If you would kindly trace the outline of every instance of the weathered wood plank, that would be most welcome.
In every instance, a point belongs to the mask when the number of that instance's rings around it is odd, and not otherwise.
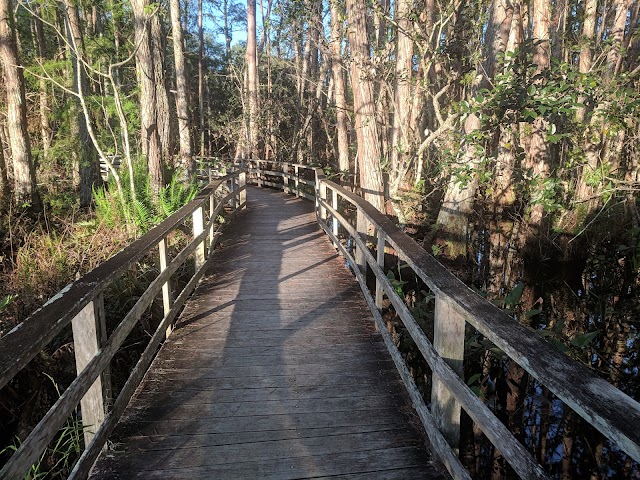
[[[250,461],[251,456],[239,457],[232,463],[194,467],[186,466],[178,469],[148,468],[137,474],[119,474],[117,468],[111,469],[107,466],[100,465],[97,470],[102,471],[105,477],[116,479],[121,478],[160,478],[164,479],[181,478],[223,478],[227,480],[237,479],[241,480],[270,478],[277,479],[315,478],[319,476],[333,476],[360,473],[373,473],[386,468],[424,467],[425,478],[443,478],[428,470],[429,465],[421,455],[422,449],[418,447],[400,447],[385,449],[311,456],[295,456],[262,461]]]
[[[363,428],[398,425],[401,418],[406,421],[406,417],[399,416],[398,411],[387,407],[382,408],[354,410],[347,415],[336,415],[332,412],[304,413],[292,412],[285,415],[268,415],[241,417],[220,418],[213,422],[184,422],[179,420],[169,419],[133,422],[126,419],[118,426],[115,441],[125,441],[127,437],[142,437],[159,435],[166,436],[204,434],[222,434],[234,439],[237,433],[258,433],[289,430],[299,431],[316,428],[320,425],[324,428],[340,431],[344,428]]]

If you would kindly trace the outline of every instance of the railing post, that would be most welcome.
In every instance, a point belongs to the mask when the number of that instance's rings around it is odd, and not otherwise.
[[[325,183],[320,180],[319,192],[321,200],[326,203],[327,201],[327,187]],[[319,204],[319,212],[321,220],[326,224],[327,220],[327,210],[324,206]]]
[[[262,181],[260,165],[261,160],[256,160],[256,173],[257,185],[258,187],[262,187]]]
[[[339,223],[338,219],[334,216],[332,222],[332,233],[338,240],[339,236]],[[332,190],[332,207],[337,213],[338,209],[338,192],[334,187]],[[338,249],[338,244],[334,246]]]
[[[299,178],[299,166],[295,164],[294,168],[295,176],[295,183],[296,197],[300,197]],[[317,181],[317,174],[316,176],[316,183]],[[317,182],[316,185],[317,187]]]
[[[385,232],[380,229],[377,229],[377,263],[384,274],[385,267],[385,260],[384,253],[386,240],[386,236]],[[376,289],[375,302],[378,309],[382,310],[383,306],[383,302],[384,290],[382,285],[380,281],[376,278]]]
[[[465,318],[452,306],[450,298],[439,292],[436,296],[434,323],[434,347],[437,352],[458,375],[463,377],[464,373],[463,368],[465,329]],[[453,450],[457,453],[460,439],[460,417],[461,407],[452,394],[434,373],[432,381],[431,406],[432,414],[440,430]]]
[[[289,182],[289,166],[288,164],[284,164],[282,168],[283,168],[283,189],[284,193],[288,194],[290,193]]]
[[[172,305],[171,284],[171,280],[167,279],[162,288],[164,317],[166,317],[170,312]],[[159,249],[160,269],[161,274],[167,267],[168,263],[168,246],[166,236],[158,244]],[[166,338],[168,338],[172,332],[173,328],[171,324],[167,326],[166,333]]]
[[[357,210],[356,225],[357,234],[360,238],[366,247],[368,229],[368,223],[367,219],[359,207]],[[367,266],[366,258],[364,250],[360,246],[356,244],[355,249],[356,247],[355,258],[356,262],[360,271],[366,279]]]
[[[246,188],[247,180],[247,174],[244,170],[239,173],[239,189],[241,189],[239,193],[239,207],[246,208],[247,194]]]
[[[232,209],[235,210],[237,207],[237,201],[236,176],[232,174],[229,185],[230,185],[230,193],[232,193],[231,198],[230,200]]]
[[[101,294],[86,305],[72,320],[72,329],[77,373],[80,373],[99,351],[102,345],[107,340],[103,295]],[[96,380],[83,397],[80,403],[85,444],[89,444],[105,418],[105,406],[109,401],[111,390],[110,373],[107,368]]]
[[[194,211],[192,215],[193,223],[193,235],[194,239],[203,232],[204,228],[204,211],[202,205]],[[195,269],[196,273],[204,264],[206,259],[206,241],[202,240],[197,246],[194,253],[195,261]]]

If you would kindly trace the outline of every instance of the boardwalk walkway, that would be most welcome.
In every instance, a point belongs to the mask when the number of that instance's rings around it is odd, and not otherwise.
[[[199,479],[302,478],[395,479],[442,478],[431,463],[421,435],[413,425],[410,405],[384,344],[375,330],[357,283],[316,223],[311,203],[273,191],[250,188],[248,211],[239,215],[222,237],[222,247],[211,260],[209,271],[186,308],[170,340],[162,348],[111,439],[115,448],[97,462],[91,478]]]

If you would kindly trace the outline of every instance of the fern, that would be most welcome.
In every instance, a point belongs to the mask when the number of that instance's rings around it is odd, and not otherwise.
[[[115,185],[109,184],[94,191],[97,218],[102,222],[113,228],[120,227],[128,222],[134,226],[139,234],[143,234],[155,225],[174,213],[185,204],[194,198],[198,191],[198,185],[195,179],[186,184],[181,181],[182,176],[179,171],[174,171],[168,184],[159,193],[157,202],[155,202],[147,167],[143,160],[134,161],[133,175],[135,195],[132,195],[131,188],[130,175],[127,169],[121,169],[121,181],[124,191],[124,205],[121,198],[117,195]]]

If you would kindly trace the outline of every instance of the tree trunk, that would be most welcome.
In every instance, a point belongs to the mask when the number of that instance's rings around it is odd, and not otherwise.
[[[252,158],[257,159],[258,137],[257,127],[258,105],[258,82],[257,59],[256,36],[256,0],[247,0],[247,23],[248,27],[247,34],[247,46],[246,55],[247,77],[248,107],[248,152]]]
[[[178,122],[180,149],[180,167],[185,171],[187,178],[191,178],[195,171],[195,167],[192,155],[188,105],[188,95],[185,64],[182,29],[179,0],[171,0],[170,4],[171,12],[172,31],[175,69],[176,73],[176,106]]]
[[[11,150],[14,179],[14,199],[18,205],[25,203],[30,204],[32,209],[39,212],[43,207],[37,191],[35,171],[27,128],[27,121],[24,77],[18,57],[13,17],[13,7],[8,0],[0,0],[0,59],[4,72],[4,81],[7,97],[7,125]]]
[[[132,0],[132,7],[134,15],[135,41],[138,48],[136,52],[136,60],[140,86],[140,112],[142,145],[143,153],[146,157],[149,171],[152,190],[156,199],[164,184],[163,173],[163,157],[161,140],[157,115],[155,78],[152,48],[152,42],[150,36],[150,19],[148,11],[149,7],[149,0]]]
[[[47,160],[49,152],[51,144],[51,128],[49,120],[49,111],[47,85],[46,79],[42,78],[39,81],[39,103],[40,125],[41,138],[42,142],[43,156]],[[38,53],[38,63],[43,64],[46,58],[45,39],[42,19],[40,17],[40,8],[35,5],[36,13],[33,19],[36,35],[36,41]]]
[[[362,0],[347,0],[347,5],[349,29],[349,43],[351,51],[351,77],[353,94],[355,123],[358,147],[358,156],[360,183],[365,198],[380,211],[384,211],[384,191],[380,159],[380,151],[375,108],[374,85],[370,66],[371,60],[366,21],[366,2]]]
[[[525,160],[525,168],[530,169],[537,181],[539,189],[544,180],[548,178],[550,170],[550,161],[549,146],[545,134],[549,127],[549,122],[542,116],[538,116],[533,122],[529,150]],[[550,68],[550,57],[549,24],[550,0],[533,0],[533,19],[534,25],[533,36],[536,43],[534,47],[533,63],[537,66],[535,73],[539,74]],[[530,206],[529,225],[534,236],[540,236],[546,234],[546,229],[543,223],[544,209],[541,203]]]
[[[494,170],[494,186],[491,201],[493,208],[493,216],[490,226],[489,236],[490,240],[487,291],[495,297],[501,296],[505,288],[513,285],[511,272],[514,266],[514,251],[509,241],[518,225],[513,219],[512,210],[516,203],[516,195],[513,176],[516,166],[517,145],[519,141],[518,134],[517,112],[510,112],[514,119],[512,125],[501,127]],[[519,49],[524,39],[524,33],[520,1],[514,1],[511,26],[506,48],[506,52],[514,52]]]
[[[101,183],[99,162],[95,150],[91,144],[91,140],[88,133],[87,120],[82,109],[79,98],[75,98],[73,107],[71,131],[73,138],[79,142],[77,151],[71,153],[75,158],[74,163],[79,173],[80,206],[86,208],[91,206],[94,187]],[[68,40],[71,48],[74,90],[78,96],[86,95],[88,91],[88,85],[87,78],[82,60],[85,56],[84,41],[82,33],[78,8],[74,2],[65,0],[65,6],[67,14],[68,30]]]
[[[442,226],[443,236],[449,248],[448,255],[453,258],[462,255],[466,255],[469,237],[469,223],[473,210],[478,184],[478,179],[476,170],[478,165],[478,146],[470,140],[472,134],[480,129],[481,125],[479,118],[474,114],[470,114],[464,122],[464,132],[467,138],[461,163],[471,169],[471,177],[465,184],[452,177],[450,181],[436,222]],[[481,69],[478,65],[475,79],[470,92],[471,99],[476,96],[478,89],[489,85],[494,73],[498,54],[506,49],[512,22],[512,5],[504,0],[494,0],[492,4],[486,37],[491,40],[486,43],[484,61]]]
[[[4,145],[0,134],[0,212],[2,212],[6,209],[10,202],[10,198],[11,192],[9,181],[8,171],[4,153]]]
[[[615,0],[614,4],[616,9],[614,23],[608,37],[613,41],[607,56],[607,67],[605,70],[605,78],[610,79],[617,73],[620,65],[622,54],[622,50],[624,46],[624,37],[627,21],[629,8],[631,5],[631,0]]]
[[[225,52],[226,62],[227,66],[230,66],[231,58],[231,47],[232,35],[230,26],[229,21],[229,10],[228,8],[229,4],[229,0],[223,0],[223,34],[225,38]]]
[[[168,80],[166,73],[166,34],[160,16],[157,14],[151,17],[151,35],[150,39],[153,58],[153,67],[155,91],[155,98],[156,116],[160,138],[160,145],[163,164],[174,154],[173,139],[171,124],[172,110],[170,107],[169,97]]]
[[[350,168],[349,158],[348,121],[345,88],[345,77],[342,60],[341,46],[344,36],[343,23],[340,19],[341,15],[337,1],[330,1],[331,28],[331,50],[332,74],[335,93],[336,123],[338,151],[338,165],[341,172],[349,172]]]
[[[404,212],[399,194],[406,176],[410,167],[410,161],[412,154],[410,146],[410,140],[413,134],[409,131],[412,117],[412,76],[413,40],[411,34],[412,21],[410,17],[412,5],[411,0],[400,0],[397,4],[396,23],[397,27],[396,59],[394,85],[395,94],[393,116],[392,142],[390,156],[390,164],[389,195],[392,205],[400,223],[405,224]]]
[[[200,157],[205,157],[205,135],[204,90],[204,48],[203,13],[203,0],[198,0],[198,36],[199,40],[198,61],[198,86],[199,108],[199,121]],[[255,0],[254,2],[254,13],[255,11]]]
[[[307,115],[310,116],[310,124],[306,131],[307,139],[308,162],[311,164],[316,164],[320,158],[318,153],[320,145],[318,145],[319,125],[318,119],[316,114],[317,104],[315,97],[316,87],[318,83],[323,81],[320,75],[319,60],[319,49],[318,47],[321,27],[320,23],[322,16],[322,2],[317,0],[311,0],[309,3],[311,18],[309,24],[309,40],[308,44],[310,48],[309,65],[309,74],[307,80],[306,96],[307,98]]]

